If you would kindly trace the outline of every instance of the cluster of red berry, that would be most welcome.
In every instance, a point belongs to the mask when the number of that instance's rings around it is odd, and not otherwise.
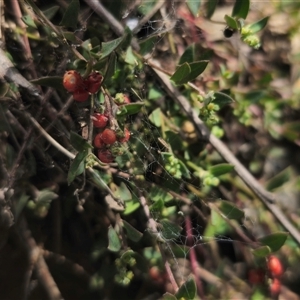
[[[281,262],[276,256],[272,255],[268,257],[267,262],[267,270],[269,277],[271,280],[270,287],[270,291],[273,296],[277,296],[280,292],[281,286],[281,277],[284,271],[283,267]],[[249,282],[255,285],[259,285],[265,283],[266,281],[266,270],[262,269],[263,268],[260,268],[256,269],[252,269],[249,271],[248,278]]]
[[[109,114],[94,113],[93,117],[93,126],[101,131],[95,135],[94,141],[94,145],[97,150],[98,158],[105,163],[111,163],[119,152],[117,143],[126,143],[130,137],[130,132],[126,127],[123,132],[120,130],[113,130],[109,125]],[[64,74],[63,81],[63,85],[66,90],[73,94],[74,101],[82,102],[87,100],[90,94],[95,94],[99,89],[103,81],[103,76],[98,72],[94,71],[84,80],[78,71],[70,70]],[[121,93],[118,93],[114,100],[117,105],[129,104],[130,100],[127,96]],[[117,147],[113,147],[115,144]]]
[[[268,258],[267,263],[267,265],[270,275],[272,281],[270,286],[270,290],[272,295],[277,295],[280,293],[281,285],[281,277],[284,272],[283,267],[281,262],[276,256],[272,255]]]
[[[98,72],[94,71],[85,79],[84,80],[78,71],[72,70],[65,72],[63,79],[63,85],[65,89],[69,92],[73,94],[73,97],[75,101],[82,102],[87,100],[90,94],[95,94],[99,89],[103,80],[103,76]]]
[[[109,119],[105,114],[94,113],[93,118],[93,123],[94,127],[99,129],[102,131],[95,135],[94,141],[94,145],[97,149],[97,153],[98,157],[102,162],[107,163],[111,163],[115,159],[115,155],[112,151],[112,146],[118,142],[121,143],[126,143],[130,138],[130,132],[126,127],[123,132],[117,132],[107,127]]]

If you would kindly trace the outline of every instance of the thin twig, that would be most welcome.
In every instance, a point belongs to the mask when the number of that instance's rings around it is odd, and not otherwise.
[[[39,131],[52,145],[69,158],[72,159],[76,158],[75,157],[75,154],[72,153],[65,148],[61,145],[44,130],[41,126],[33,117],[29,115],[28,117],[29,119],[32,123]]]
[[[44,259],[40,250],[30,232],[27,228],[27,224],[24,218],[20,224],[21,228],[20,232],[26,243],[31,260],[31,262],[35,269],[38,279],[40,283],[44,288],[49,298],[53,300],[58,300],[63,299],[59,290],[52,276]],[[31,276],[31,270],[28,274],[28,281]]]
[[[154,16],[156,12],[162,8],[165,4],[165,2],[163,1],[157,1],[156,3],[150,11],[141,19],[137,25],[132,31],[134,34],[138,32],[142,27],[145,23],[146,23]]]
[[[153,218],[151,216],[149,206],[148,206],[146,198],[144,196],[140,196],[140,201],[141,205],[148,220],[147,228],[148,227],[150,234],[156,237],[158,242],[157,244],[164,262],[165,268],[168,275],[173,288],[176,293],[178,289],[178,286],[170,266],[169,263],[166,258],[160,242],[162,239],[158,237],[160,236],[157,229],[157,224]]]
[[[192,271],[194,275],[198,293],[201,298],[201,299],[205,299],[205,293],[204,295],[203,285],[201,280],[197,275],[197,269],[199,265],[199,263],[196,256],[195,249],[193,246],[193,240],[192,225],[190,217],[187,215],[185,218],[186,233],[187,235],[188,242],[190,247],[189,254],[191,265]]]

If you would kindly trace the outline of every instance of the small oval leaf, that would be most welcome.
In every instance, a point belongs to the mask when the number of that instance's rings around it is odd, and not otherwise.
[[[175,295],[177,299],[195,299],[197,291],[196,285],[195,281],[193,277],[189,277],[187,281],[181,285],[181,286]]]
[[[172,75],[170,79],[174,81],[177,84],[182,84],[182,82],[185,82],[185,78],[190,74],[191,70],[191,69],[188,63],[184,63],[176,69],[175,73]]]
[[[233,9],[231,16],[234,17],[246,19],[247,16],[249,11],[250,5],[250,0],[236,0]]]
[[[273,252],[278,251],[284,244],[289,234],[288,232],[279,232],[272,234],[259,239],[258,239],[263,245],[268,246],[271,250]]]
[[[116,232],[112,226],[109,226],[108,231],[108,238],[109,242],[108,249],[113,252],[118,252],[121,248],[121,243],[119,238]]]
[[[252,250],[253,255],[257,256],[258,257],[264,257],[268,256],[271,252],[271,251],[270,247],[266,246],[263,246]]]
[[[79,0],[72,0],[72,1],[67,8],[67,9],[60,24],[60,25],[72,28],[76,28],[77,27],[78,13],[79,15],[80,5]]]
[[[218,3],[218,0],[209,0],[211,1],[207,1],[207,12],[206,16],[209,20],[213,15],[214,13]]]
[[[224,106],[229,104],[235,101],[232,98],[226,94],[222,92],[215,92],[214,94],[214,98],[212,102],[218,105],[219,105],[220,108],[224,107]]]
[[[92,149],[94,147],[88,143],[84,138],[76,133],[77,132],[71,131],[70,134],[70,142],[73,147],[78,151],[80,152],[88,149]]]
[[[88,150],[84,150],[80,152],[79,151],[72,163],[69,169],[67,177],[68,185],[79,175],[84,172],[84,167],[85,159],[88,154]]]
[[[160,221],[161,233],[162,238],[163,238],[166,240],[173,240],[178,238],[179,237],[182,230],[182,227],[165,219]]]
[[[242,210],[237,207],[232,203],[228,201],[222,200],[220,203],[219,208],[222,213],[229,219],[234,219],[239,221],[243,219],[245,215],[243,210]]]
[[[198,15],[199,10],[201,2],[200,0],[186,0],[186,3],[194,17],[197,17]]]
[[[210,167],[208,171],[214,176],[217,177],[230,172],[234,169],[234,166],[230,164],[225,163],[221,163],[223,164],[220,164]]]
[[[167,293],[164,294],[162,299],[165,300],[177,300],[177,298],[173,295],[167,292]]]
[[[63,86],[63,81],[62,77],[58,76],[49,76],[45,77],[41,77],[37,79],[29,81],[32,83],[36,85],[46,86],[61,90],[65,90]]]
[[[238,29],[238,25],[237,21],[233,18],[227,15],[225,15],[224,19],[225,19],[227,26],[231,28],[236,30]]]
[[[262,30],[266,25],[268,21],[269,17],[266,17],[262,19],[257,22],[250,25],[249,27],[251,31],[253,34],[258,32]]]
[[[127,222],[124,220],[122,220],[123,224],[124,229],[125,228],[127,235],[129,239],[135,242],[137,242],[142,238],[143,234],[137,230]]]

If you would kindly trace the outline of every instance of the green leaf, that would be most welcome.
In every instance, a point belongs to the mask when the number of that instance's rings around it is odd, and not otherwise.
[[[175,83],[179,85],[187,83],[189,81],[191,81],[198,77],[205,69],[209,61],[203,60],[205,61],[199,61],[191,63],[185,63],[177,68],[177,69],[170,79],[174,81]]]
[[[60,24],[61,25],[67,27],[74,28],[74,30],[77,26],[78,14],[79,14],[80,6],[79,0],[72,0],[72,1],[67,8],[67,9],[64,14],[63,18]]]
[[[82,44],[82,40],[79,39],[74,33],[74,32],[67,31],[63,31],[63,35],[65,39],[66,39],[72,43],[77,44],[81,44],[81,46],[83,46]],[[85,61],[84,63],[86,63]]]
[[[128,34],[124,33],[124,35],[123,36],[111,41],[107,42],[102,42],[101,47],[101,51],[102,51],[101,55],[101,59],[105,58],[118,48],[121,44],[126,38]]]
[[[249,11],[250,5],[250,0],[236,0],[231,16],[234,17],[239,18],[246,19],[247,16]]]
[[[169,193],[166,191],[162,189],[157,186],[152,186],[149,193],[149,198],[153,201],[164,200],[162,201],[167,202],[173,199],[173,196]]]
[[[121,243],[119,238],[116,232],[112,226],[110,225],[108,229],[108,240],[109,242],[108,249],[113,252],[118,252],[121,248]]]
[[[161,230],[161,236],[166,240],[172,240],[176,239],[180,236],[182,229],[182,227],[176,224],[169,221],[170,220],[163,219],[165,220],[160,220]]]
[[[189,46],[186,49],[180,58],[178,65],[181,65],[185,63],[191,63],[199,61],[209,60],[212,56],[213,52],[210,50],[206,50],[203,48],[202,48],[201,44],[197,43],[194,43]]]
[[[48,20],[51,20],[55,15],[60,8],[60,6],[56,5],[49,8],[50,9],[43,10],[43,13]]]
[[[122,182],[117,188],[117,189],[114,193],[116,197],[122,199],[124,202],[127,201],[131,200],[133,198],[131,193],[125,184],[125,183]]]
[[[152,52],[157,43],[157,38],[155,35],[154,37],[148,38],[144,40],[139,43],[140,47],[140,53],[141,55],[145,55],[150,52]]]
[[[270,255],[271,251],[270,247],[266,246],[264,246],[251,250],[252,254],[258,257],[265,257],[269,255]]]
[[[148,95],[148,99],[150,100],[154,100],[160,98],[164,95],[162,91],[156,87],[151,87],[153,88],[150,88]]]
[[[195,61],[195,44],[192,44],[186,48],[184,52],[181,56],[178,64],[181,65],[185,63],[190,63],[194,61]]]
[[[231,98],[231,97],[226,94],[222,92],[215,92],[214,94],[214,98],[212,102],[218,105],[219,105],[220,108],[224,107],[224,106],[233,102],[235,101]]]
[[[180,167],[180,171],[184,177],[187,177],[185,178],[189,179],[191,178],[189,169],[186,166],[181,160],[178,160],[179,165]]]
[[[38,196],[36,200],[36,202],[39,202],[48,203],[57,198],[58,198],[58,195],[52,191],[48,189],[43,189],[45,190],[42,190],[38,192]]]
[[[150,206],[150,210],[156,214],[161,213],[163,210],[165,206],[164,205],[164,200],[163,202],[162,198],[158,200],[157,200]]]
[[[76,133],[77,132],[71,131],[70,134],[70,142],[73,147],[78,151],[81,152],[85,150],[92,149],[93,149],[93,146],[88,143],[84,138]]]
[[[124,220],[122,220],[123,224],[124,229],[125,228],[127,235],[129,239],[135,242],[137,242],[142,238],[143,234],[137,230],[127,222]]]
[[[136,114],[139,112],[140,112],[141,108],[144,106],[144,102],[134,102],[136,103],[132,103],[124,105],[119,106],[119,112],[116,114],[119,116],[129,115]]]
[[[140,206],[140,203],[134,200],[126,202],[126,207],[124,212],[123,213],[124,215],[128,215],[132,213],[137,210]]]
[[[198,15],[199,10],[201,2],[201,0],[187,0],[186,3],[187,5],[194,17],[197,17]]]
[[[181,83],[186,81],[184,79],[190,74],[191,70],[191,69],[188,63],[184,63],[176,69],[175,73],[172,75],[170,79],[174,81],[177,84],[183,84]]]
[[[206,16],[209,20],[213,15],[214,13],[218,3],[218,0],[209,0],[207,3],[207,12]]]
[[[243,210],[242,210],[237,207],[232,203],[228,201],[222,200],[219,205],[219,208],[222,213],[229,219],[234,219],[239,221],[243,219],[245,215]]]
[[[230,172],[234,169],[234,166],[230,164],[224,163],[223,163],[210,167],[208,171],[214,176],[217,177]]]
[[[202,60],[204,61],[199,61],[188,64],[190,65],[191,71],[186,80],[189,81],[191,81],[195,79],[201,74],[203,73],[206,68],[209,61],[207,60]]]
[[[25,15],[21,18],[24,23],[29,27],[31,27],[37,29],[37,27],[30,15]]]
[[[156,108],[149,116],[149,120],[157,127],[160,127],[161,125],[162,117],[162,113],[160,108]]]
[[[107,82],[111,81],[114,74],[115,74],[117,67],[117,57],[115,53],[113,51],[110,55],[108,60],[105,74],[103,84],[107,84]],[[99,64],[104,61],[101,61],[97,64]]]
[[[60,90],[65,90],[63,86],[63,81],[62,77],[58,76],[49,76],[45,77],[41,77],[37,79],[31,80],[30,82],[36,85],[38,85],[50,87]]]
[[[260,242],[264,245],[269,247],[270,248],[272,252],[278,251],[284,244],[289,234],[288,232],[278,232],[273,234],[272,234],[259,239],[257,240]]]
[[[210,237],[208,238],[218,235],[223,235],[228,233],[231,229],[227,222],[224,219],[220,214],[220,213],[212,209],[211,212],[211,216],[210,221],[207,225],[204,232],[203,237],[205,240],[205,237]]]
[[[185,283],[183,283],[175,295],[177,299],[184,299],[191,300],[195,299],[197,291],[196,284],[194,279],[191,275],[191,277],[189,277]]]
[[[250,29],[253,34],[258,32],[262,30],[266,25],[268,21],[269,17],[266,17],[262,19],[257,22],[250,25],[249,26]]]
[[[24,208],[28,202],[30,198],[29,196],[23,193],[22,193],[18,200],[18,201],[15,202],[15,219],[18,220]]]
[[[70,166],[67,177],[68,185],[79,175],[83,173],[85,165],[85,160],[88,154],[88,152],[87,150],[83,150],[83,151],[77,153],[76,157],[75,158]]]
[[[176,300],[177,298],[173,295],[167,292],[168,293],[163,294],[163,298],[161,299],[166,300]]]
[[[125,59],[125,61],[127,64],[136,65],[137,61],[135,55],[133,53],[132,48],[130,45],[127,49]]]
[[[228,27],[229,27],[236,30],[238,29],[238,25],[237,21],[233,18],[227,15],[225,15],[224,18]]]

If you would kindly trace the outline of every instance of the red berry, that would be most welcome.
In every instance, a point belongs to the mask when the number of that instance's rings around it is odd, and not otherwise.
[[[82,89],[78,89],[77,91],[76,89],[74,93],[73,91],[73,96],[74,100],[78,102],[82,102],[86,101],[89,97],[89,92],[86,90]]]
[[[110,145],[116,142],[117,138],[116,137],[115,131],[112,130],[108,128],[106,129],[102,132],[101,137],[102,141],[106,144],[109,144]]]
[[[97,148],[101,148],[106,145],[104,143],[102,140],[101,137],[102,134],[100,133],[96,135],[94,139],[94,147]]]
[[[130,138],[130,132],[126,127],[124,130],[124,137],[119,139],[120,144],[121,143],[124,143],[128,141]]]
[[[283,267],[280,260],[276,257],[276,256],[272,255],[268,258],[267,265],[270,272],[273,277],[280,277],[283,273]]]
[[[93,121],[93,123],[94,127],[99,128],[105,128],[108,122],[108,117],[105,116],[105,115],[98,113],[94,113],[92,117]]]
[[[96,93],[99,89],[102,83],[103,79],[103,77],[100,73],[95,71],[90,74],[84,82],[88,91],[92,94]]]
[[[265,274],[264,270],[260,269],[251,269],[248,274],[248,279],[250,283],[255,285],[264,283],[265,279]]]
[[[270,287],[270,291],[273,296],[275,296],[279,294],[281,289],[281,283],[279,279],[275,278],[274,278],[272,282]]]
[[[131,103],[130,98],[126,95],[122,93],[117,93],[115,96],[115,102],[118,106]]]
[[[73,92],[84,86],[83,80],[81,76],[78,72],[74,70],[70,70],[65,73],[63,79],[63,85],[68,92]]]
[[[106,149],[100,149],[98,152],[98,156],[99,160],[103,162],[104,163],[110,163],[114,161],[114,157],[111,152],[110,150]]]
[[[124,95],[124,104],[130,104],[131,102],[130,98],[126,95]]]

